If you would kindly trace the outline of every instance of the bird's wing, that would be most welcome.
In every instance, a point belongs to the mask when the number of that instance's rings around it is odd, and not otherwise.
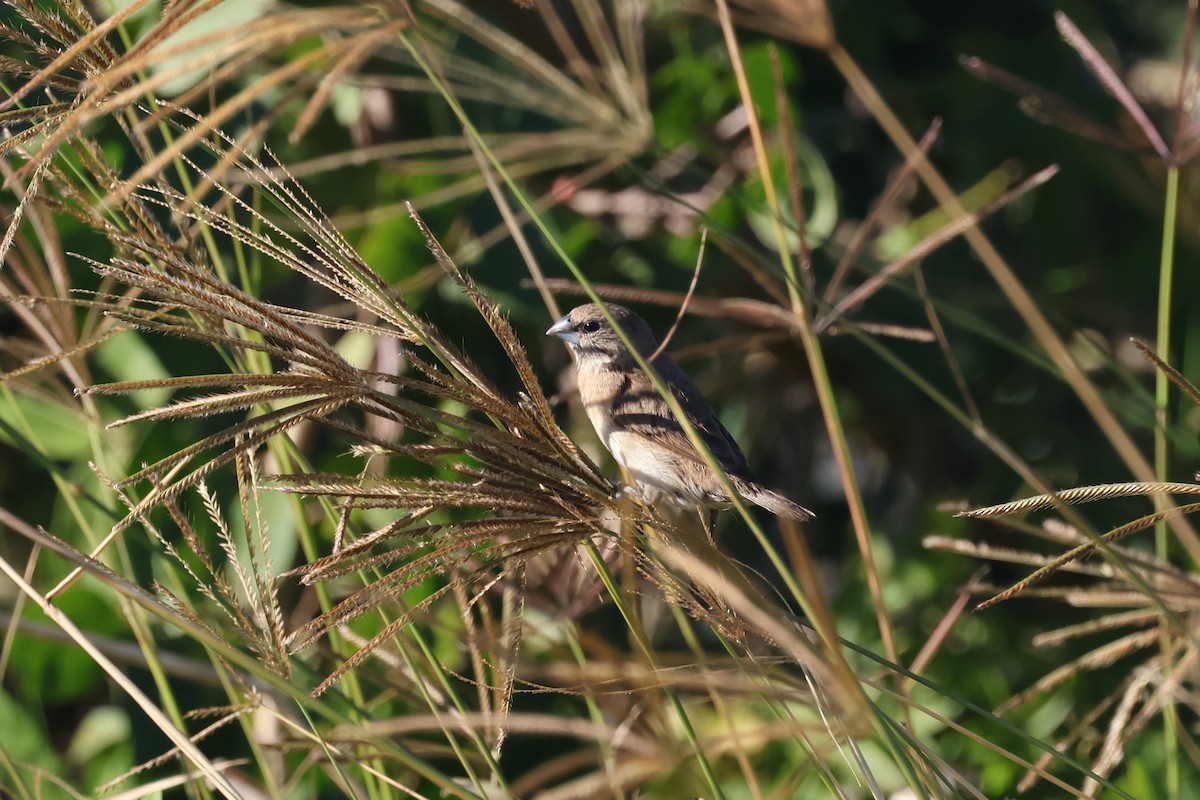
[[[753,480],[743,452],[722,424],[700,391],[682,369],[667,356],[661,356],[654,361],[654,366],[680,404],[689,420],[722,468],[731,475]],[[667,404],[654,388],[646,381],[646,391],[626,391],[625,401],[614,409],[614,422],[619,416],[621,425],[627,430],[648,436],[661,446],[689,459],[703,463],[704,459],[696,450]]]

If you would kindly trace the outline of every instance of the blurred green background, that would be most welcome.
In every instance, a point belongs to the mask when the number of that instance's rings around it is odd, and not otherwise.
[[[989,217],[982,226],[1146,454],[1153,450],[1153,370],[1127,342],[1155,336],[1166,172],[1123,111],[1055,30],[1054,11],[1065,11],[1130,86],[1170,144],[1185,8],[1183,2],[847,2],[829,6],[837,42],[856,60],[914,138],[941,119],[930,159],[972,208],[1043,167],[1058,165],[1055,178]],[[472,4],[478,23],[417,2],[427,33],[448,55],[466,113],[510,165],[531,197],[560,196],[544,216],[591,282],[683,293],[692,279],[702,222],[714,232],[700,274],[696,297],[770,299],[745,263],[779,279],[748,131],[731,119],[740,101],[724,39],[708,4],[650,3],[644,25],[645,98],[629,100],[622,118],[605,128],[599,110],[571,119],[537,99],[541,85],[502,53],[463,32],[480,25],[514,38],[561,71],[571,64],[537,12],[503,0]],[[462,140],[460,126],[437,92],[410,90],[421,77],[400,47],[382,45],[328,85],[328,101],[310,125],[303,114],[310,89],[271,88],[227,122],[233,135],[276,113],[265,140],[369,264],[514,395],[520,387],[497,344],[461,293],[432,267],[423,238],[401,205],[410,199],[460,264],[509,315],[553,394],[569,367],[565,349],[542,335],[551,320]],[[823,346],[867,506],[901,653],[915,656],[981,563],[922,547],[925,536],[942,535],[1049,551],[992,523],[956,520],[945,504],[988,505],[1034,492],[918,386],[853,335],[828,335]],[[766,481],[818,513],[805,529],[844,636],[876,650],[878,633],[841,485],[799,344],[734,319],[687,315],[672,345]],[[1130,480],[1128,471],[970,249],[956,238],[921,261],[922,275],[980,417],[993,433],[1056,488]],[[904,159],[822,50],[744,25],[738,29],[748,77],[768,131],[777,127],[769,44],[776,47],[800,163],[816,287],[820,291]],[[69,646],[23,635],[9,656],[0,703],[0,728],[25,732],[5,746],[10,759],[43,763],[85,786],[106,757],[129,766],[166,749],[136,714],[107,716],[111,705],[129,708],[91,661]],[[104,515],[64,491],[64,482],[96,488],[87,462],[95,443],[62,386],[7,394],[0,412],[0,506],[14,518],[56,532],[70,527],[74,513]],[[1092,612],[1038,599],[1018,599],[958,621],[925,674],[990,709],[1096,643],[1034,648],[1037,633],[1090,619]],[[1200,180],[1193,164],[1182,166],[1172,352],[1161,354],[1186,376],[1195,377],[1200,331],[1194,316],[1200,224]],[[129,332],[97,349],[90,364],[95,383],[221,369],[217,356],[193,344]],[[856,261],[847,285],[854,287],[947,221],[944,213],[919,182],[908,180]],[[1123,150],[1023,113],[1018,97],[963,68],[963,56],[975,56],[1063,99],[1131,144]],[[1117,659],[1013,715],[1014,723],[1051,740],[1127,678],[1131,666]],[[113,430],[102,446],[130,471],[197,440],[212,428],[206,419]],[[928,328],[923,302],[908,272],[849,315],[854,322]],[[956,402],[961,396],[938,344],[877,336],[895,358]],[[1195,474],[1200,411],[1173,393],[1168,479],[1190,482]],[[353,317],[326,292],[267,262],[259,279],[270,301]],[[941,754],[975,773],[991,797],[1011,793],[1021,769],[947,736]],[[1161,726],[1150,726],[1118,775],[1134,796],[1161,797]],[[95,634],[125,637],[111,597],[85,583],[64,598],[63,607]],[[249,66],[191,106],[201,112],[318,45],[308,35]],[[56,222],[63,249],[103,261],[109,255],[100,237],[64,216]],[[122,176],[139,164],[111,120],[96,120],[90,131]],[[722,547],[755,569],[768,570],[757,545],[732,517],[721,524]],[[318,468],[354,473],[345,442],[331,436],[310,447]],[[1098,531],[1132,519],[1146,503],[1115,501],[1086,511]],[[555,4],[583,62],[601,62],[570,3]],[[214,31],[277,7],[226,2],[208,20]],[[162,403],[162,396],[100,399],[105,420]],[[536,260],[550,277],[570,277],[542,236],[526,225]],[[146,583],[156,577],[155,543],[129,538],[126,543]],[[562,420],[608,471],[614,469],[579,421],[567,397]],[[660,333],[672,325],[675,309],[629,301]],[[986,580],[1001,587],[1027,575],[1027,568],[995,562]],[[0,544],[8,561],[24,563],[28,542],[6,531]],[[30,338],[16,315],[0,311],[0,331],[14,343]],[[151,27],[159,11],[152,3],[125,26],[132,40]],[[299,563],[296,543],[280,534],[279,565]],[[1196,765],[1186,758],[1183,797],[1198,797]],[[187,91],[199,73],[160,88],[165,98]],[[84,264],[67,264],[79,286],[97,285]],[[12,346],[2,366],[12,370],[27,354]],[[770,5],[746,2],[737,11],[766,13]],[[1191,731],[1198,720],[1185,708],[1178,723]],[[1130,545],[1150,551],[1153,535],[1144,533]],[[612,165],[592,180],[588,170],[608,159]],[[233,476],[216,477],[217,491],[233,486]],[[1043,784],[1029,796],[1062,796]],[[107,732],[83,736],[84,721]],[[4,587],[6,610],[18,595]]]

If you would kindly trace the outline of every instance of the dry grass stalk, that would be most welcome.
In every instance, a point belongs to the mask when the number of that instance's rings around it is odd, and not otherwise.
[[[977,587],[992,596],[976,608],[982,609],[1021,594],[1060,599],[1074,606],[1114,609],[1099,618],[1039,635],[1034,644],[1049,647],[1102,633],[1107,638],[1083,654],[1056,668],[997,710],[1000,714],[1044,697],[1069,679],[1139,656],[1141,660],[1126,668],[1126,678],[1114,692],[1097,704],[1060,744],[1071,748],[1089,736],[1108,714],[1102,747],[1090,765],[1095,777],[1087,777],[1080,790],[1089,797],[1122,761],[1127,747],[1152,718],[1173,713],[1177,704],[1197,710],[1200,643],[1193,624],[1200,611],[1200,578],[1159,558],[1118,546],[1117,542],[1126,535],[1149,529],[1167,517],[1188,515],[1200,510],[1200,503],[1189,503],[1149,513],[1097,536],[1053,521],[1032,530],[1068,550],[1057,556],[1026,553],[937,538],[928,540],[926,545],[1012,563],[1035,564],[1038,568],[1026,578],[998,593],[988,587]],[[1075,488],[966,512],[958,516],[994,519],[1113,498],[1200,495],[1200,485],[1162,482],[1135,482]],[[1093,577],[1097,582],[1080,586],[1039,590],[1030,588],[1061,573]],[[1200,392],[1140,342],[1143,352],[1194,400]],[[1105,564],[1087,564],[1084,560],[1097,553],[1105,555]],[[1189,734],[1181,730],[1177,733],[1194,747]]]

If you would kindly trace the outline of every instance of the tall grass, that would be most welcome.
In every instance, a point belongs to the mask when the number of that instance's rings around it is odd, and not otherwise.
[[[57,654],[102,695],[59,753],[32,690],[4,714],[20,735],[0,745],[0,785],[17,798],[182,791],[194,796],[719,797],[989,796],[1019,787],[1049,795],[1135,797],[1148,765],[1167,767],[1166,792],[1183,797],[1193,764],[1195,539],[1188,484],[1167,480],[1167,383],[1200,397],[1172,362],[1169,332],[1178,176],[1196,156],[1196,131],[1181,121],[1169,147],[1077,27],[1060,16],[1062,34],[1135,120],[1167,170],[1159,344],[1143,348],[1160,373],[1157,472],[1063,335],[979,225],[1055,176],[1053,167],[967,196],[939,173],[930,154],[940,127],[916,141],[837,37],[823,5],[717,4],[689,20],[723,42],[727,83],[744,116],[733,222],[718,204],[691,207],[662,180],[671,162],[656,142],[652,64],[643,43],[659,21],[643,3],[534,5],[552,46],[534,47],[478,11],[448,0],[325,8],[271,6],[222,27],[233,3],[136,1],[102,22],[73,0],[51,12],[27,0],[9,0],[1,156],[9,201],[0,289],[15,330],[7,339],[1,432],[28,473],[0,520],[11,533],[0,566],[11,583],[0,669],[7,685],[56,688],[36,675],[37,654]],[[690,510],[649,506],[610,476],[576,409],[565,410],[518,317],[553,320],[567,294],[666,306],[690,319],[761,329],[752,356],[804,364],[819,426],[862,569],[862,600],[831,605],[829,581],[803,530],[735,508],[716,543]],[[849,399],[828,356],[834,335],[853,337],[880,376],[906,383],[1041,496],[969,513],[996,518],[1055,508],[1064,521],[1011,526],[1050,542],[1051,554],[961,538],[928,538],[931,547],[1038,569],[1007,589],[978,579],[939,595],[932,628],[914,625],[883,521],[872,508]],[[926,284],[920,263],[961,237],[1026,328],[1032,358],[1068,386],[1137,482],[1062,491],[989,427],[954,341],[971,327]],[[640,196],[659,192],[709,228],[728,275],[767,299],[675,292],[668,284],[609,286],[593,281],[554,205],[621,168],[635,174],[652,158]],[[798,137],[780,49],[771,47],[765,73],[741,49],[750,28],[817,49],[894,144],[902,165],[857,230],[840,244],[809,226],[811,206],[833,201],[805,169],[815,158]],[[969,597],[987,592],[994,603],[1021,594],[1122,610],[1042,634],[1036,645],[1109,636],[1024,690],[997,699],[945,665]],[[392,161],[419,193],[327,216],[326,170]],[[428,108],[437,120],[413,140],[372,142],[368,131],[339,151],[317,144],[340,112],[381,101],[400,114]],[[1063,728],[1011,713],[1133,653],[1143,656],[1117,687]],[[936,225],[861,278],[862,255],[915,177],[931,194]],[[1100,534],[1072,505],[1133,495],[1155,497],[1156,510]],[[483,288],[498,275],[496,244],[509,240],[546,313]],[[938,347],[957,398],[902,355],[915,342]],[[867,320],[862,308],[886,290],[899,290],[911,318]],[[1156,555],[1129,549],[1117,540],[1162,523]],[[489,229],[462,231],[457,203],[485,203]],[[1180,121],[1192,111],[1193,64],[1184,60],[1176,103]],[[382,197],[366,172],[333,194]],[[733,538],[754,541],[754,567],[731,556]],[[544,177],[569,168],[571,185],[544,190]],[[789,390],[780,382],[766,402],[781,415]],[[1168,744],[1158,762],[1135,751],[1144,742]],[[1190,4],[1182,44],[1191,54],[1196,6]],[[757,244],[745,235],[745,217],[764,219]],[[799,460],[792,437],[774,452]]]

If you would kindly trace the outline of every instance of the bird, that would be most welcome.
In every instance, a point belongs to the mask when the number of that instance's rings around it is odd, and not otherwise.
[[[693,444],[674,413],[595,303],[576,307],[552,325],[545,334],[563,339],[575,357],[580,398],[596,433],[616,461],[636,482],[639,489],[662,493],[678,505],[715,509],[730,507],[732,500],[710,464]],[[666,353],[655,356],[651,363],[739,496],[776,514],[799,520],[813,519],[815,514],[779,493],[763,486],[753,475],[742,451],[698,388]],[[615,304],[605,304],[605,308],[643,359],[648,359],[660,349],[648,324],[632,310]]]

